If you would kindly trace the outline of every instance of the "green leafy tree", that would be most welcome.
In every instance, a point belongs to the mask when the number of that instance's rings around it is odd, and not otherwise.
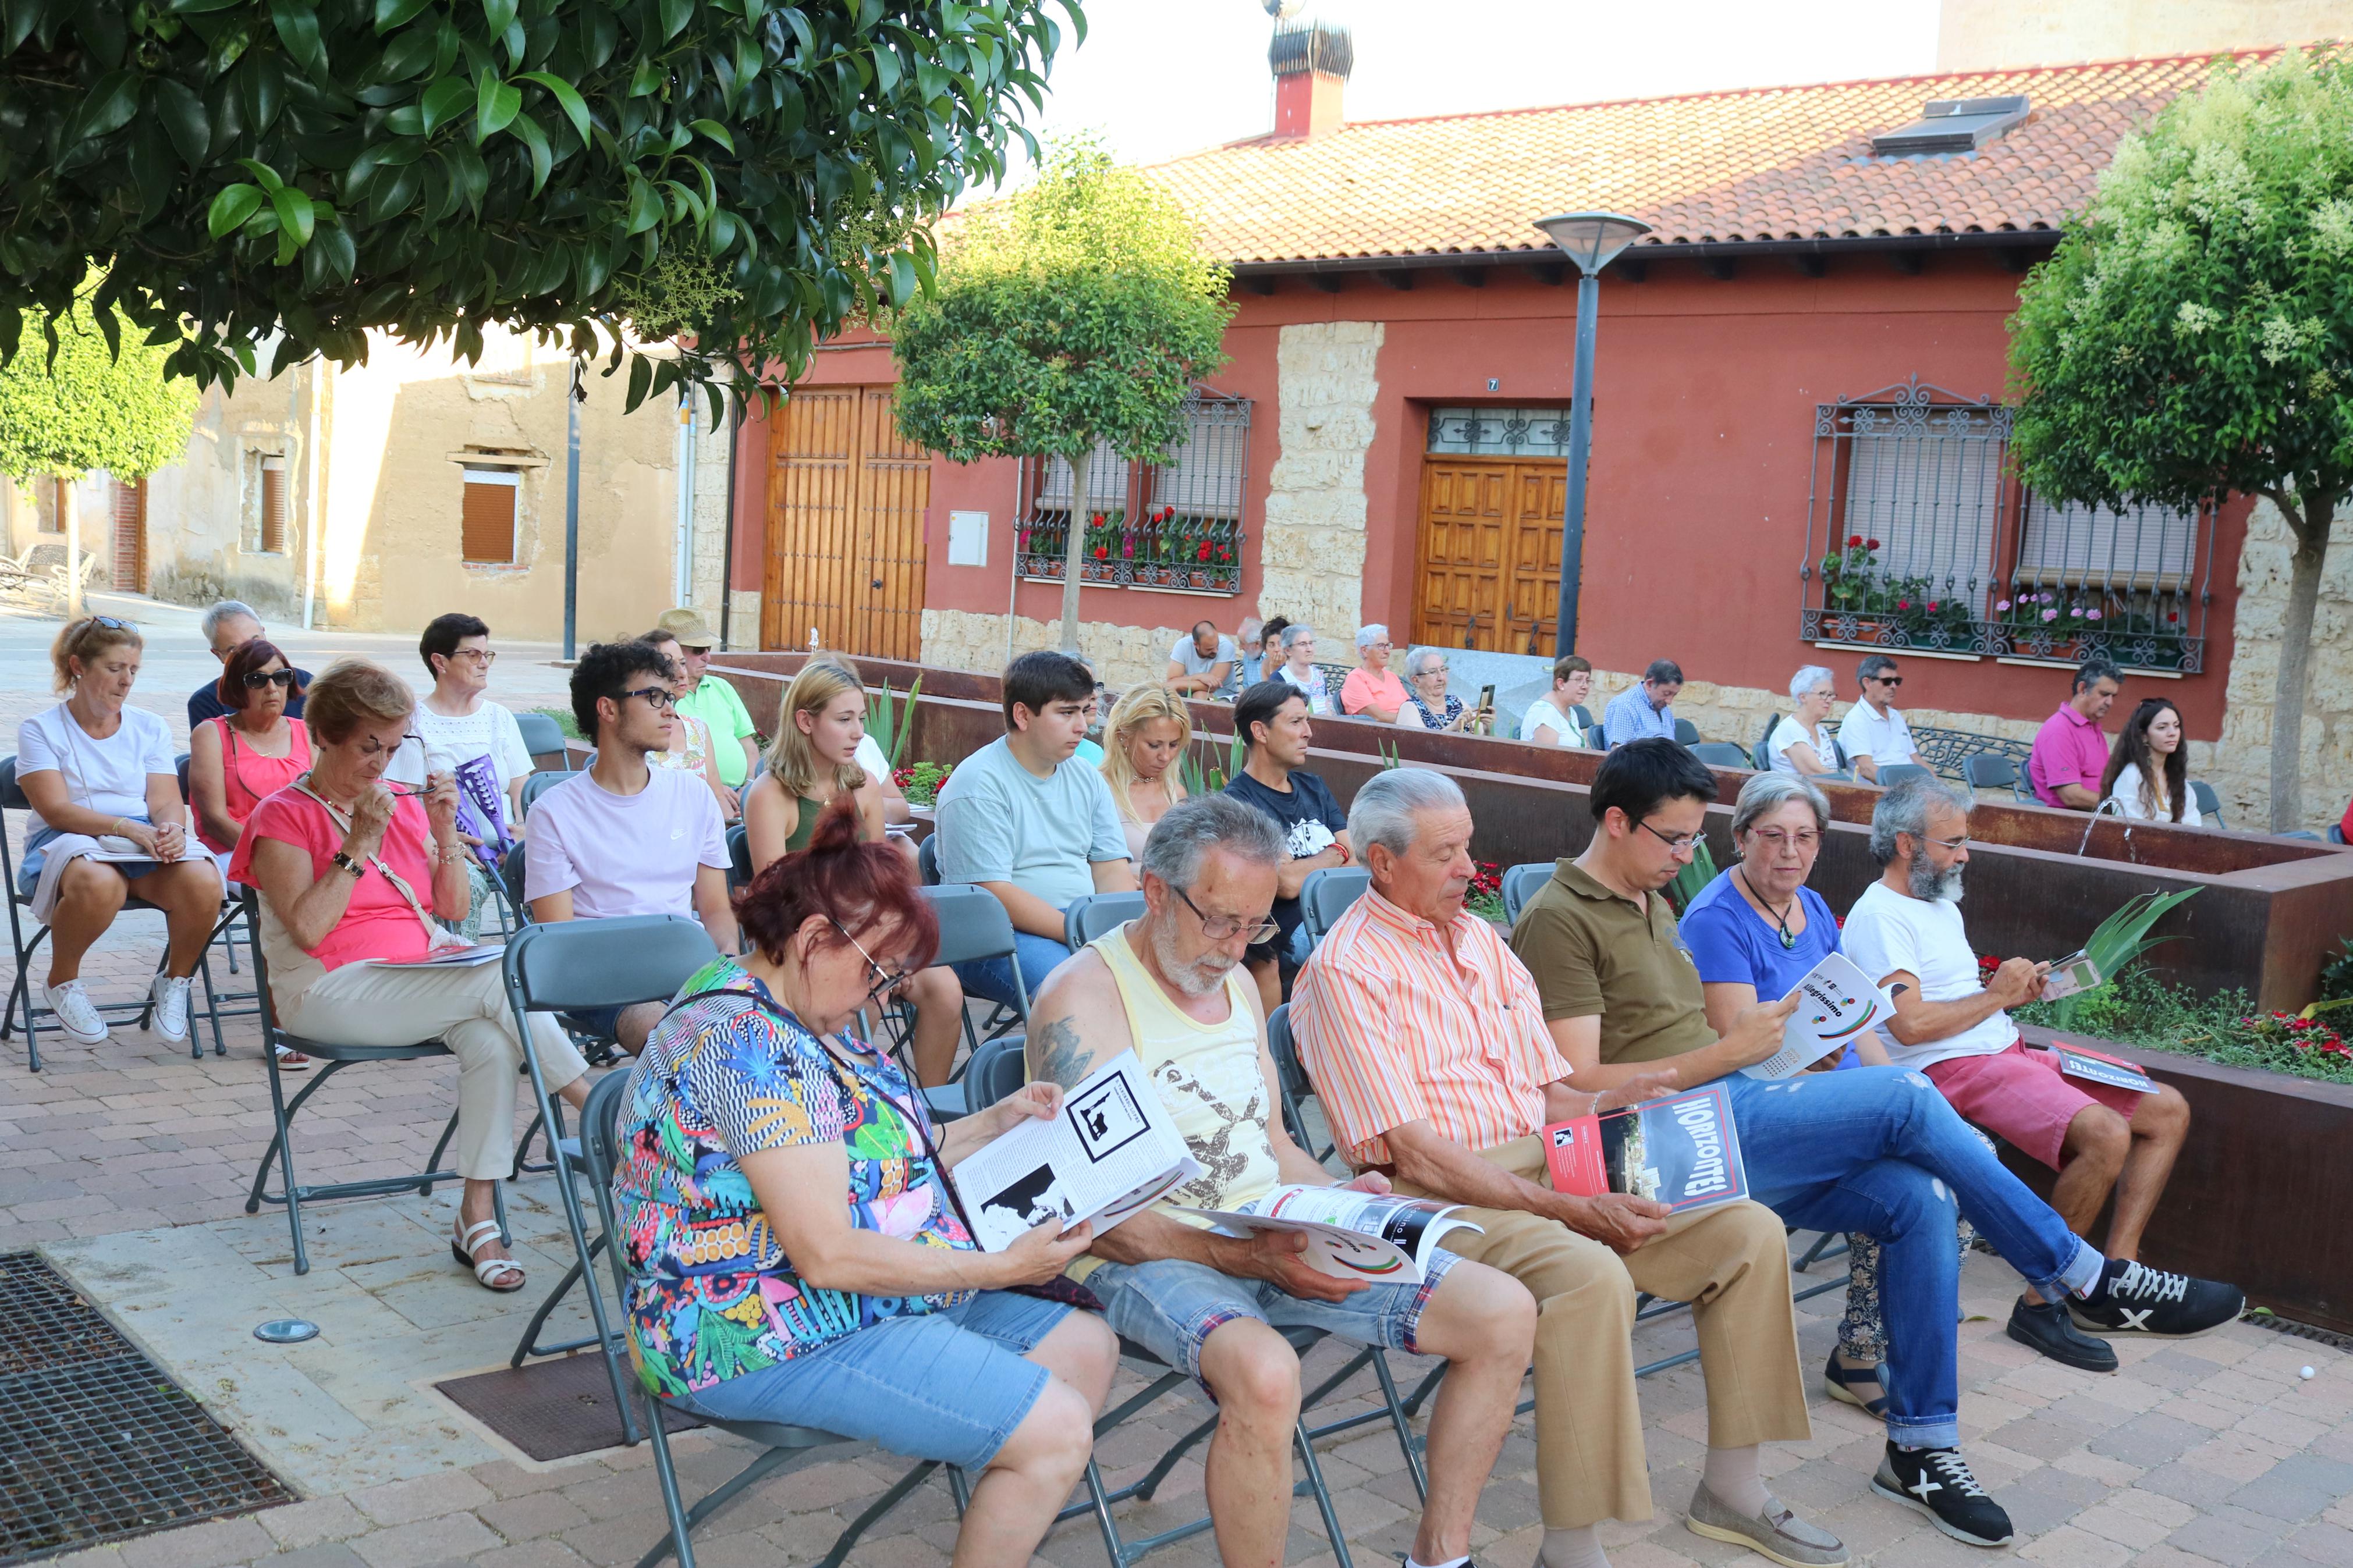
[[[906,300],[928,280],[934,258],[922,226],[972,182],[1000,178],[1021,101],[1042,107],[1044,71],[1061,37],[1049,3],[1083,27],[1072,0],[100,0],[0,2],[0,360],[19,351],[21,309],[61,319],[94,265],[103,279],[89,303],[110,342],[127,326],[169,351],[169,370],[205,384],[255,372],[258,346],[277,332],[276,367],[320,353],[344,366],[364,363],[369,330],[477,357],[488,325],[542,332],[629,369],[630,405],[681,382],[754,386],[764,364],[798,371],[813,341],[858,309]],[[692,342],[681,359],[628,354],[619,324],[644,313]]]
[[[0,366],[0,474],[22,482],[47,477],[75,482],[92,470],[103,470],[132,483],[184,456],[190,437],[197,394],[190,382],[166,377],[164,351],[136,343],[124,344],[119,356],[97,330],[87,304],[78,303],[69,316],[51,325],[54,355],[24,353]],[[59,489],[60,523],[68,541],[69,613],[80,613],[79,518],[71,482]]]
[[[1073,509],[1066,542],[1060,644],[1065,652],[1078,653],[1078,610],[1091,463],[1099,440],[1129,461],[1162,458],[1185,437],[1183,405],[1195,380],[1224,365],[1223,331],[1231,315],[1229,269],[1201,254],[1194,228],[1171,194],[1136,170],[1118,166],[1098,144],[1081,139],[1056,147],[1027,190],[972,215],[953,237],[934,290],[910,302],[891,322],[900,378],[896,416],[902,435],[962,463],[987,457],[1061,457],[1073,468]]]
[[[2015,442],[2024,479],[2047,497],[2110,506],[2140,501],[2185,508],[2236,492],[2269,499],[2294,534],[2293,566],[2277,669],[2271,762],[2273,829],[2301,826],[2300,744],[2315,611],[2333,518],[2353,492],[2353,68],[2343,57],[2292,53],[2260,71],[2221,69],[2202,90],[2176,100],[2144,133],[2122,143],[2093,205],[2027,282],[2012,322],[2011,371],[2022,395]]]

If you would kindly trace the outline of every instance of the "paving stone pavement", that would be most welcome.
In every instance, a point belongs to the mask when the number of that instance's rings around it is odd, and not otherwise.
[[[282,1212],[244,1215],[243,1198],[269,1132],[269,1091],[250,1019],[227,1025],[228,1055],[197,1060],[128,1026],[94,1050],[45,1041],[46,1071],[27,1074],[17,1041],[0,1048],[0,1252],[37,1247],[303,1496],[299,1503],[58,1558],[77,1568],[409,1568],[460,1563],[500,1568],[632,1563],[660,1534],[659,1501],[643,1447],[542,1465],[514,1453],[431,1390],[436,1379],[501,1363],[567,1249],[548,1177],[516,1184],[509,1213],[533,1284],[515,1298],[480,1291],[441,1246],[453,1194],[320,1205],[307,1218],[312,1272],[294,1278]],[[1816,1394],[1810,1440],[1768,1447],[1764,1465],[1775,1489],[1875,1568],[1934,1568],[2011,1555],[2052,1568],[2353,1564],[2353,1354],[2242,1324],[2187,1343],[2117,1343],[2122,1370],[2102,1378],[2039,1360],[2001,1334],[2016,1279],[1982,1254],[1965,1269],[1961,1363],[1966,1452],[2021,1528],[2008,1554],[1965,1548],[1868,1489],[1882,1438],[1867,1416]],[[455,1066],[427,1061],[362,1068],[338,1074],[297,1122],[304,1169],[322,1179],[418,1169],[453,1104]],[[904,1463],[861,1447],[763,1482],[697,1537],[703,1568],[812,1562]],[[1687,1532],[1681,1516],[1704,1453],[1704,1388],[1695,1365],[1644,1380],[1641,1393],[1658,1517],[1601,1532],[1619,1568],[1761,1562]],[[1390,1562],[1411,1542],[1414,1499],[1394,1436],[1371,1426],[1327,1441],[1319,1455],[1357,1563]],[[1482,1564],[1525,1568],[1540,1542],[1531,1421],[1521,1419],[1482,1499],[1474,1545]],[[945,1488],[934,1480],[886,1518],[850,1556],[860,1568],[925,1568],[946,1562],[955,1526]],[[1184,1394],[1104,1437],[1098,1453],[1113,1486],[1138,1477],[1207,1407]],[[160,921],[128,916],[93,957],[100,994],[135,994],[160,952]],[[1198,1458],[1179,1465],[1155,1500],[1120,1510],[1123,1529],[1142,1534],[1198,1515]],[[697,1431],[676,1441],[690,1497],[733,1473],[748,1451],[733,1439]],[[1059,1568],[1093,1568],[1104,1552],[1090,1521],[1059,1526],[1039,1554]],[[1828,1354],[1840,1305],[1835,1292],[1800,1305],[1801,1352],[1810,1370]],[[306,1346],[268,1347],[249,1338],[255,1321],[290,1311],[313,1318],[324,1331]],[[1333,1557],[1310,1505],[1296,1511],[1286,1561],[1325,1564]],[[1689,1326],[1671,1321],[1642,1329],[1635,1350],[1643,1360],[1688,1346]],[[1151,1557],[1155,1568],[1190,1568],[1216,1561],[1206,1536]],[[1367,1375],[1341,1391],[1337,1412],[1370,1409]],[[13,658],[0,703],[20,700],[26,679]],[[1325,1346],[1308,1372],[1337,1363]]]

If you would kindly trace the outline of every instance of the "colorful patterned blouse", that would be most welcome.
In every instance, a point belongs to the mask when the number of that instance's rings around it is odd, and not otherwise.
[[[855,1226],[930,1246],[973,1250],[975,1245],[949,1205],[913,1121],[924,1116],[920,1097],[893,1063],[853,1041],[849,1061],[834,1056],[789,1014],[759,1007],[766,988],[732,959],[719,958],[696,973],[638,1056],[622,1122],[623,1163],[614,1175],[614,1196],[632,1279],[626,1303],[633,1356],[645,1384],[667,1397],[762,1370],[885,1319],[941,1310],[969,1293],[884,1298],[810,1288],[799,1279],[769,1227],[735,1157],[773,1148],[840,1142],[849,1155],[849,1215]]]

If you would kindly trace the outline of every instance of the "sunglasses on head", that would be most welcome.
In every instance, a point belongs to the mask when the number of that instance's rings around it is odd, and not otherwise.
[[[122,631],[136,631],[135,624],[130,621],[108,616],[93,616],[89,618],[91,625],[110,629]]]
[[[290,689],[296,680],[296,672],[290,668],[282,668],[275,671],[249,671],[242,677],[242,684],[248,689],[257,689],[272,683]]]

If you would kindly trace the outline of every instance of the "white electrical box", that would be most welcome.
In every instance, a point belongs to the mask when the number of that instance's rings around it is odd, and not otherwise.
[[[983,567],[987,563],[987,541],[990,513],[978,510],[950,510],[947,564],[957,566]]]

